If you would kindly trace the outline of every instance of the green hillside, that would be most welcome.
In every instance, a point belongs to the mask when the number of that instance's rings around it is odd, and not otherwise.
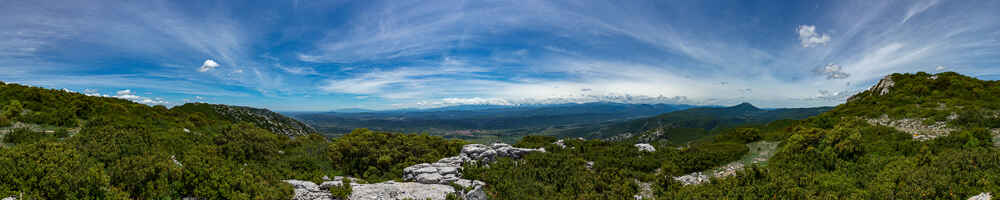
[[[677,144],[681,144],[716,134],[722,129],[745,126],[758,126],[779,120],[793,120],[802,119],[820,114],[831,109],[831,107],[776,109],[760,109],[748,103],[744,103],[729,107],[710,107],[694,108],[667,113],[651,117],[631,120],[622,122],[603,124],[599,127],[573,129],[559,132],[553,135],[565,137],[607,138],[616,141],[641,142],[647,143],[656,141]]]
[[[183,197],[197,197],[209,199],[290,199],[292,194],[292,187],[280,181],[287,179],[318,180],[323,176],[348,175],[374,181],[398,178],[403,167],[422,162],[430,162],[457,153],[463,142],[422,135],[393,134],[360,130],[334,141],[316,134],[290,137],[256,126],[261,121],[234,120],[225,113],[214,112],[203,104],[184,105],[169,109],[163,106],[149,106],[115,98],[96,97],[56,90],[0,83],[0,136],[3,142],[0,148],[0,197],[21,196],[27,199],[179,199]],[[360,148],[353,147],[366,143],[395,145]]]
[[[873,88],[822,114],[800,120],[783,119],[812,114],[818,109],[762,110],[747,104],[732,107],[696,109],[647,119],[651,123],[636,123],[621,130],[640,130],[674,124],[710,132],[682,145],[654,141],[655,152],[644,152],[633,146],[637,140],[583,140],[535,135],[523,137],[515,146],[547,149],[546,153],[531,153],[518,160],[503,158],[488,165],[470,165],[463,168],[463,178],[484,181],[486,195],[493,199],[632,199],[636,196],[657,199],[964,199],[983,192],[1000,193],[1000,153],[995,145],[1000,123],[1000,82],[979,80],[954,73],[889,75]],[[467,142],[426,135],[399,134],[358,129],[334,139],[315,134],[291,137],[260,126],[251,118],[232,118],[203,103],[175,107],[149,106],[128,101],[4,83],[0,87],[0,127],[3,145],[0,149],[0,196],[23,195],[29,199],[174,199],[191,196],[212,199],[291,199],[292,187],[279,180],[296,179],[317,181],[323,176],[352,176],[368,182],[399,180],[404,167],[456,155]],[[683,182],[678,178],[701,173],[714,174],[699,184]],[[669,141],[673,134],[664,134]]]
[[[888,76],[871,89],[854,96],[846,103],[791,128],[775,156],[766,167],[751,167],[735,176],[704,185],[683,187],[667,184],[667,188],[679,188],[660,197],[666,198],[703,199],[737,198],[748,199],[776,198],[785,199],[964,199],[983,192],[997,193],[1000,189],[1000,154],[991,142],[997,134],[998,120],[996,112],[999,107],[1000,84],[996,81],[984,81],[948,72],[937,74],[895,74]],[[923,135],[947,130],[935,137],[927,138]],[[946,124],[943,128],[934,124]]]

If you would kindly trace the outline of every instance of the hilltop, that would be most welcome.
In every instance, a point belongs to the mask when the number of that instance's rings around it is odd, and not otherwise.
[[[172,109],[188,112],[199,112],[235,122],[245,122],[252,123],[258,127],[267,129],[274,133],[290,136],[301,136],[318,132],[310,126],[297,120],[269,110],[265,109],[241,106],[221,105],[217,104],[195,103],[188,103],[177,107]]]
[[[1000,106],[1000,84],[996,81],[984,81],[951,72],[931,74],[921,72],[912,74],[890,74],[870,89],[853,96],[847,102],[819,115],[802,120],[784,129],[783,135],[771,139],[782,143],[766,166],[751,166],[729,177],[710,180],[713,184],[706,184],[681,187],[665,197],[707,199],[730,198],[757,199],[768,198],[817,199],[833,198],[856,199],[962,199],[1000,190],[1000,176],[1000,154],[994,146],[1000,119],[995,113]],[[716,191],[728,191],[724,197]]]

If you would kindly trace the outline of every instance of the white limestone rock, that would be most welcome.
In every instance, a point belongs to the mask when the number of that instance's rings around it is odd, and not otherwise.
[[[294,195],[292,200],[334,200],[329,190],[324,190],[320,189],[319,185],[309,181],[295,180],[285,180],[285,182],[291,184],[294,189]]]
[[[552,144],[554,144],[564,149],[567,147],[564,143],[564,140],[562,139],[561,139],[557,140],[557,141]]]
[[[991,200],[992,198],[991,194],[989,192],[985,192],[969,198],[968,200]]]
[[[447,185],[435,184],[426,184],[410,182],[403,182],[403,183],[391,181],[384,182],[373,184],[364,184],[352,185],[352,193],[349,198],[352,200],[391,200],[414,199],[423,199],[442,200],[446,199],[447,194],[456,193],[453,187]]]
[[[682,183],[682,185],[695,185],[705,183],[709,181],[709,176],[708,176],[701,172],[697,172],[689,174],[678,177],[672,177],[676,180]]]
[[[635,144],[634,146],[638,148],[640,150],[638,151],[647,152],[654,152],[657,150],[652,145],[643,143],[639,143],[641,144]]]

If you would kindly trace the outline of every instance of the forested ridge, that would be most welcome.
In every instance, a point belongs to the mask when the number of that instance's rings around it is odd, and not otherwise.
[[[985,192],[1000,193],[1000,153],[994,143],[1000,126],[1000,82],[980,80],[949,72],[937,74],[892,74],[875,86],[825,113],[802,120],[779,120],[768,123],[718,129],[716,134],[682,145],[660,141],[651,143],[655,151],[642,151],[632,143],[543,136],[525,136],[514,146],[528,148],[544,148],[548,151],[531,153],[519,159],[501,158],[494,163],[464,166],[462,178],[485,181],[485,192],[491,199],[631,199],[636,196],[659,199],[963,199]],[[121,100],[5,83],[0,88],[0,127],[5,130],[0,158],[0,196],[22,196],[35,199],[155,199],[193,197],[212,199],[290,199],[293,188],[280,180],[293,179],[318,181],[322,176],[352,176],[368,183],[400,179],[402,168],[459,154],[465,141],[418,134],[401,134],[358,129],[341,137],[329,138],[316,134],[292,137],[278,134],[251,123],[183,109],[144,105]],[[727,175],[713,176],[706,182],[692,184],[676,178],[700,172],[710,173],[734,163],[744,166]],[[779,144],[770,149],[763,144]]]
[[[189,197],[212,199],[290,199],[292,187],[280,181],[287,179],[318,180],[324,176],[347,175],[376,181],[397,178],[403,167],[421,162],[429,162],[457,152],[463,142],[424,135],[387,133],[361,130],[334,140],[315,134],[293,137],[277,134],[245,121],[230,121],[223,115],[215,115],[196,104],[167,108],[163,106],[149,106],[115,98],[93,97],[77,93],[11,84],[0,84],[0,123],[3,146],[0,150],[0,197],[16,196],[31,199],[157,199]]]

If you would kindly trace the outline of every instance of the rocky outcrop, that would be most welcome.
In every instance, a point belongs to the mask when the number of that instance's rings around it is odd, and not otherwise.
[[[915,119],[907,118],[894,120],[885,115],[881,117],[876,119],[867,119],[867,123],[874,125],[880,125],[894,128],[898,130],[912,135],[913,139],[920,141],[924,141],[947,135],[956,130],[948,127],[946,122],[939,121],[929,125],[924,124],[925,119]]]
[[[435,163],[424,163],[411,166],[403,169],[403,179],[407,181],[413,181],[417,183],[428,184],[443,184],[441,185],[456,184],[464,187],[460,192],[462,197],[466,199],[485,199],[485,192],[481,189],[486,184],[481,181],[461,179],[461,170],[463,165],[469,163],[490,163],[501,157],[515,158],[520,158],[529,153],[536,152],[545,152],[545,148],[533,149],[512,147],[511,145],[502,143],[496,143],[491,145],[475,144],[465,145],[458,156],[449,157],[441,159]]]
[[[711,178],[719,178],[731,176],[736,174],[740,169],[741,171],[744,167],[743,163],[732,163],[717,169],[713,172],[707,174],[703,172],[696,172],[677,177],[672,177],[676,180],[682,183],[682,185],[696,185],[709,182]]]
[[[495,143],[491,145],[475,144],[469,144],[464,146],[460,155],[441,159],[436,163],[445,163],[460,166],[467,163],[478,162],[490,163],[501,157],[507,157],[516,159],[520,158],[526,154],[533,152],[547,152],[544,148],[533,149],[512,147],[511,145],[502,143]]]
[[[710,177],[701,172],[695,172],[693,173],[677,177],[672,178],[680,182],[684,185],[695,185],[708,182]]]
[[[309,181],[293,180],[285,180],[285,182],[291,184],[294,189],[294,193],[293,200],[332,200],[334,199],[329,191],[330,190],[323,190],[315,183]]]
[[[895,84],[894,80],[892,79],[892,75],[887,75],[878,82],[878,83],[868,90],[872,95],[876,95],[881,96],[889,94],[892,88]],[[863,97],[860,93],[856,95],[851,97],[846,101],[852,102]]]
[[[892,75],[887,75],[876,84],[870,91],[877,92],[879,96],[885,95],[889,93],[891,88],[895,85],[895,84],[891,76]]]
[[[449,163],[424,163],[411,166],[404,169],[403,180],[413,181],[430,184],[448,184],[459,180],[461,176],[460,170],[462,166]]]
[[[657,150],[652,145],[643,143],[639,143],[641,144],[635,144],[634,146],[638,148],[639,151],[644,152],[654,152]]]
[[[987,192],[985,192],[969,198],[968,200],[991,200],[992,198],[991,194]]]
[[[416,199],[425,199],[442,200],[446,198],[448,194],[454,194],[466,200],[483,200],[487,198],[484,190],[485,182],[474,180],[461,179],[462,165],[469,163],[490,163],[501,157],[520,158],[531,152],[546,152],[543,148],[536,149],[518,148],[502,143],[496,143],[491,145],[475,144],[464,145],[460,155],[441,159],[437,162],[419,164],[404,168],[403,179],[409,182],[398,182],[392,181],[370,184],[359,184],[352,179],[352,192],[349,199],[353,200]],[[326,181],[318,185],[312,182],[297,180],[285,180],[295,188],[295,195],[293,200],[324,200],[333,199],[328,188],[342,184],[343,177],[337,176],[331,181]],[[324,177],[324,181],[330,178]]]

